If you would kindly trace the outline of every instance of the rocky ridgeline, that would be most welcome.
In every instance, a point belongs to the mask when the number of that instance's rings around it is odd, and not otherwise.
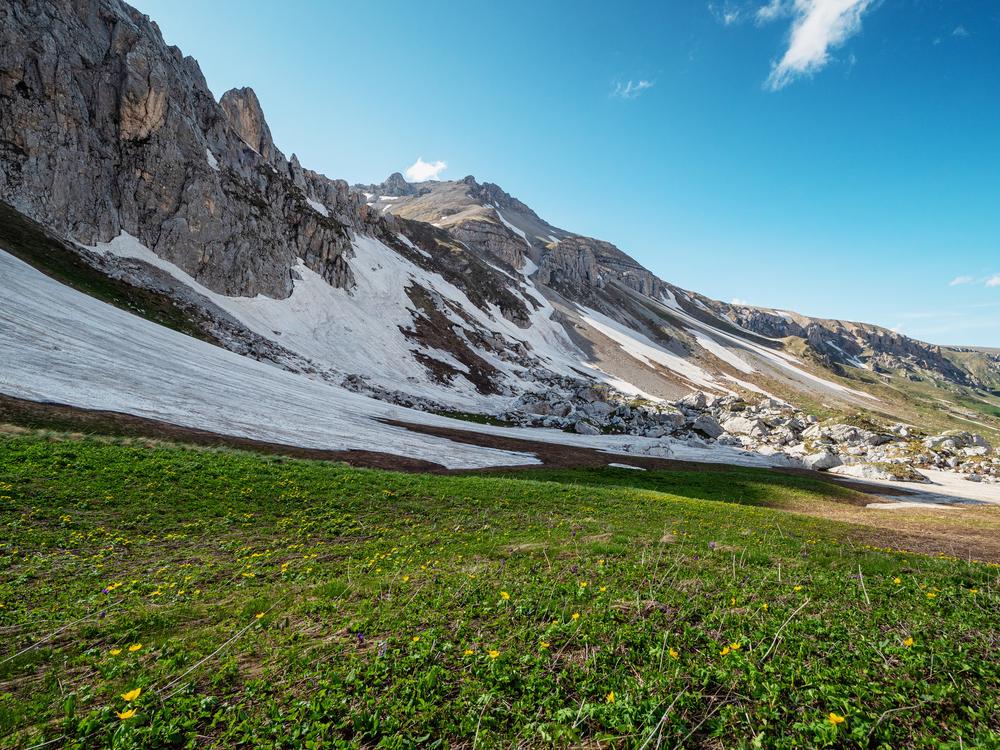
[[[967,432],[950,432],[928,437],[901,423],[880,431],[843,423],[823,422],[790,405],[768,397],[752,402],[738,396],[719,396],[695,392],[670,405],[631,398],[609,387],[565,378],[551,380],[546,390],[523,394],[500,418],[517,425],[571,430],[581,434],[626,434],[652,438],[670,438],[696,444],[729,446],[774,457],[776,463],[866,479],[927,481],[918,469],[939,469],[961,473],[971,481],[1000,482],[1000,454],[981,436]],[[670,455],[666,444],[661,455]]]

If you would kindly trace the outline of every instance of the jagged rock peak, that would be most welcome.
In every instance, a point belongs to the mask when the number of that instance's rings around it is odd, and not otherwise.
[[[249,87],[231,89],[223,94],[219,102],[226,115],[231,126],[241,139],[268,162],[273,164],[276,151],[271,133],[258,98],[254,90]]]

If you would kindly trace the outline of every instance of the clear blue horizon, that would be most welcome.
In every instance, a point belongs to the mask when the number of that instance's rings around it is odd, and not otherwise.
[[[613,242],[665,280],[712,297],[833,318],[876,323],[932,343],[1000,347],[1000,7],[938,0],[759,0],[752,2],[634,3],[626,9],[561,2],[491,4],[449,2],[368,4],[251,1],[133,0],[159,24],[165,39],[197,59],[216,98],[231,87],[250,86],[257,92],[278,147],[310,168],[353,183],[377,182],[422,160],[442,180],[470,175],[499,185],[558,227]]]

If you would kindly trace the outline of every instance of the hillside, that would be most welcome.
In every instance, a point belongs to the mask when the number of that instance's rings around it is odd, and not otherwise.
[[[500,187],[473,179],[409,184],[397,174],[379,185],[353,186],[311,171],[277,148],[255,91],[239,87],[214,98],[196,62],[165,42],[155,22],[118,0],[44,0],[15,6],[0,15],[0,200],[0,253],[6,293],[0,335],[9,357],[0,367],[0,394],[10,399],[119,414],[191,430],[312,450],[378,452],[445,467],[526,464],[540,460],[536,449],[498,449],[496,440],[523,440],[631,455],[842,471],[867,479],[919,479],[910,470],[947,471],[991,487],[1000,476],[1000,458],[993,449],[1000,425],[996,356],[929,345],[868,324],[818,320],[787,312],[727,305],[662,281],[613,244],[555,227]],[[415,428],[451,432],[439,441],[413,438]]]
[[[859,494],[810,479],[747,470],[638,472],[620,469],[479,476],[404,475],[215,450],[25,435],[0,437],[0,626],[8,636],[0,654],[0,746],[25,748],[45,743],[71,748],[417,746],[429,739],[486,747],[611,745],[629,747],[716,745],[786,748],[810,746],[987,747],[1000,731],[1000,674],[995,649],[996,567],[968,561],[949,530],[955,516],[924,512],[921,537],[869,526],[874,514],[892,526],[900,514],[858,509]],[[787,512],[800,509],[837,515],[860,510],[867,523],[837,523]],[[959,554],[930,557],[886,549],[901,544],[929,551],[948,546]],[[995,543],[996,512],[981,510],[974,520]]]

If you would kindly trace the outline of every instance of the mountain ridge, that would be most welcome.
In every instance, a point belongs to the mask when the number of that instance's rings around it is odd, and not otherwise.
[[[102,272],[201,307],[206,325],[236,332],[223,345],[245,352],[247,340],[269,342],[249,349],[280,366],[313,373],[379,398],[435,407],[501,411],[509,399],[574,378],[609,383],[631,397],[668,402],[694,389],[783,400],[836,414],[863,410],[888,419],[918,420],[932,413],[936,399],[948,402],[946,420],[1000,415],[988,392],[1000,379],[1000,364],[990,355],[939,348],[876,326],[720,302],[662,280],[614,244],[553,226],[499,185],[474,179],[409,183],[397,172],[379,184],[352,186],[305,168],[276,147],[261,104],[252,88],[231,89],[215,101],[196,62],[165,42],[154,22],[118,0],[41,0],[0,15],[0,198],[76,246]]]

